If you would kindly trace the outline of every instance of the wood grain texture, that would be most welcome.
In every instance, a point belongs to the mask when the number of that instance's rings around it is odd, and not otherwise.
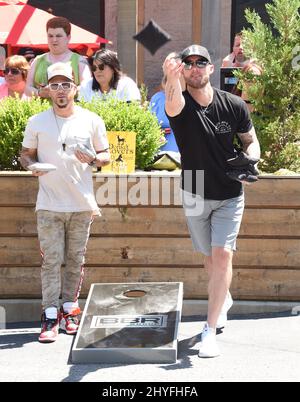
[[[246,186],[245,190],[247,207],[264,208],[278,208],[282,209],[293,208],[300,209],[300,178],[296,177],[280,178],[274,178],[262,177],[258,182],[250,186]],[[5,175],[2,171],[0,175],[0,205],[11,206],[18,205],[31,206],[35,204],[38,186],[38,181],[27,172],[16,174]],[[127,184],[128,194],[132,188],[137,185],[148,188],[148,193],[147,198],[149,207],[152,199],[158,182],[160,193],[159,202],[158,206],[167,206],[168,199],[170,198],[170,205],[176,205],[178,199],[177,192],[179,188],[180,179],[179,174],[161,176],[158,174],[153,175],[145,174],[136,174],[130,177],[131,182]],[[94,185],[95,193],[99,195],[99,201],[102,206],[106,200],[103,196],[102,186],[106,185],[111,195],[116,199],[117,205],[127,206],[128,204],[123,201],[126,197],[120,196],[120,187],[122,190],[124,181],[118,179],[109,178],[105,175],[98,174],[94,176]],[[109,185],[106,184],[108,179],[110,180]]]
[[[133,175],[125,194],[133,195],[136,189],[134,186],[144,185],[147,200],[155,201],[153,205],[142,205],[134,206],[126,204],[126,196],[120,200],[120,189],[123,183],[118,178],[107,185],[108,176],[101,175],[94,178],[94,186],[99,199],[103,201],[104,185],[115,196],[116,204],[102,207],[102,217],[94,221],[88,246],[86,261],[86,277],[83,288],[83,297],[87,294],[90,284],[94,282],[171,281],[184,281],[185,298],[196,299],[206,298],[207,279],[203,266],[204,260],[202,255],[194,251],[189,236],[182,207],[175,202],[179,184],[178,173],[165,175],[158,173],[151,175],[144,173]],[[237,299],[258,300],[300,300],[300,178],[263,178],[253,186],[246,187],[246,207],[237,245],[238,249],[234,256],[234,276],[231,290]],[[39,182],[27,172],[13,173],[1,173],[0,179],[0,297],[40,297],[40,268],[41,261],[34,208]],[[159,196],[156,200],[153,191],[159,187]],[[165,205],[169,198],[171,205]]]
[[[203,265],[204,258],[201,254],[193,250],[192,243],[189,238],[162,238],[140,237],[127,237],[108,237],[100,238],[90,237],[88,244],[86,258],[86,263],[91,265],[108,266],[118,265],[125,266],[150,266],[155,265],[172,267],[187,266],[196,266]],[[238,266],[253,267],[276,267],[283,269],[288,268],[299,269],[300,253],[299,240],[273,239],[240,239],[237,244],[238,250],[234,256],[234,264]],[[0,266],[15,265],[36,265],[41,263],[38,239],[29,237],[2,237],[0,248]]]
[[[157,282],[182,281],[184,285],[184,299],[207,299],[207,276],[204,268],[197,268],[183,267],[179,268],[145,267],[112,267],[106,268],[86,267],[81,297],[86,297],[92,283],[120,283],[143,282]],[[233,280],[231,290],[234,299],[251,300],[274,300],[278,301],[291,300],[298,301],[300,292],[300,270],[296,270],[248,269],[239,269],[234,269]],[[11,267],[7,268],[0,268],[0,298],[41,298],[40,269],[36,267],[30,268]]]
[[[185,237],[189,236],[185,218],[182,207],[174,208],[146,208],[108,207],[102,209],[102,217],[95,219],[91,231],[92,235],[99,236],[127,235],[140,236],[180,236]],[[281,237],[291,237],[300,238],[300,210],[292,209],[245,209],[242,223],[240,231],[240,237],[245,236],[250,236],[258,238],[266,236]],[[34,211],[34,207],[0,207],[0,236],[7,234],[15,236],[37,235],[36,220],[36,216]]]

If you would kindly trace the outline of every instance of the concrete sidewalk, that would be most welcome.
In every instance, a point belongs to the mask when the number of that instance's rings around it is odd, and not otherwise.
[[[178,361],[174,364],[136,364],[132,365],[112,364],[73,365],[70,359],[70,353],[74,337],[61,333],[57,341],[52,344],[41,344],[37,342],[39,323],[31,324],[10,324],[9,328],[0,331],[0,381],[46,382],[96,382],[100,383],[111,382],[191,382],[260,381],[273,382],[300,381],[300,316],[293,316],[290,311],[285,313],[262,314],[238,316],[232,315],[224,332],[217,337],[222,353],[220,357],[213,359],[200,359],[197,355],[197,344],[202,327],[204,317],[197,316],[183,317],[179,330]]]

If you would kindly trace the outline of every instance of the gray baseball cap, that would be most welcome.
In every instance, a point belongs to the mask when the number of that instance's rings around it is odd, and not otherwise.
[[[208,50],[204,47],[199,45],[195,45],[195,44],[184,49],[180,54],[181,60],[184,61],[187,57],[192,56],[200,56],[206,59],[211,63],[211,59]]]

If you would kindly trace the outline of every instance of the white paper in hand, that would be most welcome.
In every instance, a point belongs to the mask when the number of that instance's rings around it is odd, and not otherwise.
[[[29,165],[28,168],[29,170],[33,171],[48,172],[56,170],[58,168],[54,165],[49,163],[44,163],[36,162],[36,163]]]
[[[75,151],[79,151],[92,158],[94,158],[96,157],[96,153],[85,145],[83,144],[77,144],[76,149],[75,147]]]

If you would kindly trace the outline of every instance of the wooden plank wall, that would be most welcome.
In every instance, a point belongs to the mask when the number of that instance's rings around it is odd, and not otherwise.
[[[206,299],[207,276],[203,267],[203,259],[201,255],[193,251],[181,205],[162,206],[162,198],[159,205],[129,207],[128,205],[106,206],[102,208],[103,217],[94,221],[86,259],[86,274],[81,296],[86,296],[92,282],[178,281],[184,282],[184,299]],[[246,208],[238,242],[238,250],[234,258],[234,272],[232,292],[236,299],[251,300],[300,300],[300,178],[272,178],[262,177],[259,182],[246,188]],[[37,192],[37,180],[26,173],[0,174],[0,298],[41,298],[40,274],[40,259],[35,220],[34,207]],[[172,188],[178,186],[178,174],[170,175],[170,184]],[[95,190],[99,196],[103,183],[95,179]],[[135,182],[130,184],[129,190],[139,181],[138,177]]]

